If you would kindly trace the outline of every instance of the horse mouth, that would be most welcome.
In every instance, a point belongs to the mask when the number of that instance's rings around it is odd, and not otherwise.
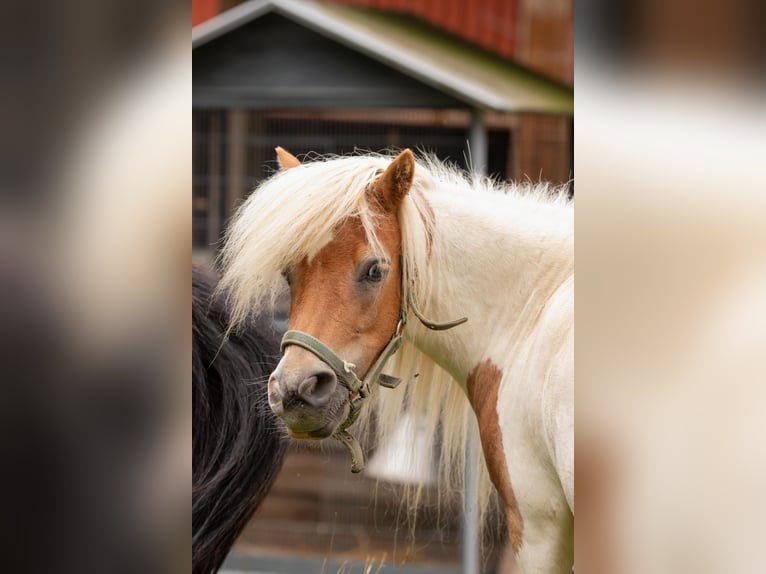
[[[347,418],[350,410],[350,403],[346,400],[336,402],[333,406],[318,417],[314,419],[314,425],[305,419],[301,421],[291,420],[283,414],[281,417],[285,423],[286,428],[289,436],[296,439],[302,439],[318,441],[331,437]]]
[[[309,431],[295,431],[288,427],[287,426],[287,431],[290,437],[297,439],[314,440],[321,440],[330,437],[335,432],[337,424],[331,422],[317,429]]]

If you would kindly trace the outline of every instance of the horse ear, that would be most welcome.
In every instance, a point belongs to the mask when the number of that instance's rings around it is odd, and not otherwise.
[[[410,149],[404,149],[392,162],[372,187],[371,195],[382,207],[391,212],[397,209],[409,191],[413,183],[415,168],[415,158]]]
[[[280,168],[284,170],[299,166],[301,163],[297,158],[279,146],[278,145],[275,149],[277,156],[277,160],[280,166]]]

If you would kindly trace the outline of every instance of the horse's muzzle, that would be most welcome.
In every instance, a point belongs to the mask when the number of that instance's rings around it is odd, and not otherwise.
[[[338,397],[339,386],[336,374],[322,362],[314,360],[304,367],[287,369],[282,363],[270,377],[268,385],[268,400],[272,411],[280,417],[294,436],[301,438],[319,439],[328,437],[333,433],[339,422],[333,414]]]

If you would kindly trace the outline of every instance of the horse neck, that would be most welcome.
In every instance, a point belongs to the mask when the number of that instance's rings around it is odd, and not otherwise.
[[[430,320],[445,321],[467,316],[467,323],[447,331],[430,331],[413,319],[408,330],[415,346],[448,371],[462,385],[472,370],[493,351],[506,354],[513,344],[529,334],[542,310],[559,287],[573,275],[573,220],[571,207],[537,202],[529,198],[479,193],[439,193],[428,196],[435,219],[426,293],[419,305]]]

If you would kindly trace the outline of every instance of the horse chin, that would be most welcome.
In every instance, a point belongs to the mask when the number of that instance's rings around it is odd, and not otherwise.
[[[288,434],[293,438],[319,441],[331,437],[342,423],[346,420],[350,409],[349,403],[344,403],[333,415],[329,414],[325,416],[323,425],[312,429],[307,429],[305,425],[300,425],[291,427],[288,423],[287,428]]]
[[[328,423],[328,424],[320,428],[310,431],[297,431],[287,427],[287,431],[290,437],[297,439],[310,440],[322,440],[332,436],[338,426],[334,423]]]

